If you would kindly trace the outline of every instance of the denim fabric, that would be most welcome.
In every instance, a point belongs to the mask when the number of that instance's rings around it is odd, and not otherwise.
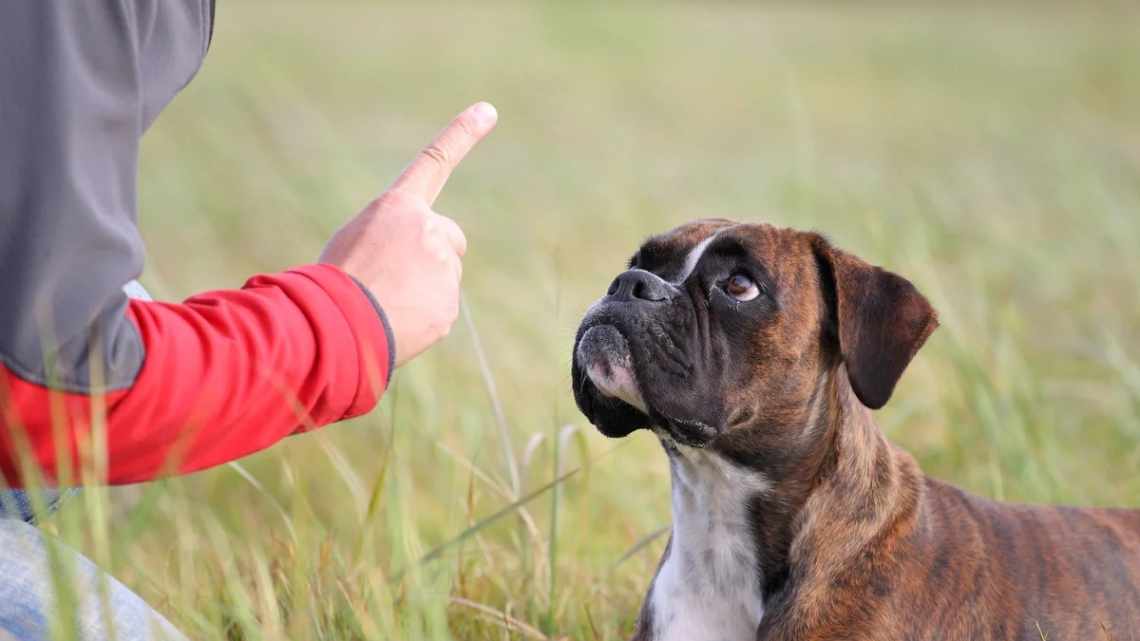
[[[53,574],[49,566],[49,555],[45,538],[34,526],[16,519],[0,519],[0,598],[0,641],[48,641],[52,638],[51,621],[60,619],[55,613],[56,587],[61,584],[55,577],[69,574]],[[69,570],[78,604],[75,610],[75,640],[80,641],[187,641],[185,637],[134,593],[101,570],[90,561],[69,548],[59,545],[59,552]]]
[[[59,503],[68,496],[75,493],[76,489],[70,488],[62,490],[42,489],[38,491],[43,501],[44,514],[35,514],[33,503],[26,491],[18,490],[0,491],[0,519],[14,518],[33,523],[55,510]]]

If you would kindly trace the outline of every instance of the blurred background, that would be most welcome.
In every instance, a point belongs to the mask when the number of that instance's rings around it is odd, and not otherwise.
[[[498,106],[501,124],[455,173],[436,208],[460,221],[469,238],[463,317],[445,343],[398,372],[380,408],[369,417],[292,439],[238,464],[142,487],[85,492],[48,524],[98,560],[198,639],[617,639],[627,635],[663,547],[669,513],[667,460],[648,432],[613,442],[595,433],[575,409],[569,390],[570,346],[578,320],[644,237],[698,216],[723,216],[825,232],[837,245],[910,278],[939,310],[943,324],[916,359],[878,422],[890,438],[916,454],[927,473],[1001,500],[1140,506],[1140,11],[1133,3],[611,3],[251,2],[220,0],[212,48],[203,69],[143,140],[141,223],[150,253],[143,282],[159,298],[177,300],[202,289],[238,287],[249,275],[313,261],[333,229],[386,187],[422,145],[461,108],[482,98]]]

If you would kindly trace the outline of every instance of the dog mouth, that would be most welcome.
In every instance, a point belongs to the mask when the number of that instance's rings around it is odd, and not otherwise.
[[[667,408],[670,404],[666,399],[663,404],[649,402],[637,370],[629,339],[613,324],[604,323],[588,327],[581,336],[575,350],[576,365],[583,374],[582,384],[589,383],[602,402],[602,407],[592,404],[595,411],[616,405],[634,413],[646,422],[639,426],[651,428],[664,442],[704,448],[719,434],[719,430],[703,421],[676,416]],[[587,414],[604,433],[611,434],[604,416],[588,411]],[[629,430],[619,430],[624,434]]]
[[[633,363],[633,357],[628,341],[614,325],[597,325],[587,329],[580,339],[576,351],[576,357],[586,376],[601,395],[624,402],[645,414],[649,413]]]

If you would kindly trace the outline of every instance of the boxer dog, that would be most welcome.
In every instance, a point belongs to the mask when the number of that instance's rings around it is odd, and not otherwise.
[[[641,427],[651,429],[661,441],[672,470],[672,535],[643,604],[633,639],[647,641],[969,640],[1140,641],[1140,511],[1006,505],[979,498],[923,475],[913,458],[886,441],[870,412],[885,405],[908,363],[938,324],[934,309],[908,280],[840,251],[818,234],[724,220],[703,220],[649,239],[586,315],[577,334],[571,371],[577,406],[605,436],[622,437]]]

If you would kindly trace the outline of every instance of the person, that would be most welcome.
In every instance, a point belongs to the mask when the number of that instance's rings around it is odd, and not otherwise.
[[[137,284],[145,254],[136,221],[136,175],[139,139],[167,103],[198,71],[213,36],[213,0],[37,0],[7,5],[0,30],[0,284],[0,469],[9,488],[66,487],[84,478],[83,470],[102,469],[105,484],[132,483],[209,468],[266,448],[285,436],[360,415],[375,407],[394,370],[446,335],[457,316],[466,239],[458,225],[430,208],[455,166],[496,125],[497,113],[489,103],[476,103],[458,115],[407,167],[392,186],[337,230],[315,263],[251,278],[239,289],[212,291],[175,303],[148,301]],[[10,517],[0,523],[0,639],[47,639],[56,599],[47,569],[48,541],[30,523],[30,506],[50,502],[14,492],[1,501]],[[101,572],[89,561],[78,557],[75,565],[75,634],[85,641],[151,639],[184,637],[124,586],[107,578],[110,608],[100,607],[94,596]],[[101,435],[99,462],[89,456],[93,432]]]

